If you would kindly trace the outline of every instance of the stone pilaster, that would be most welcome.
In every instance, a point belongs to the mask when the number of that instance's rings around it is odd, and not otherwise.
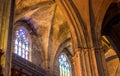
[[[100,76],[109,76],[108,70],[107,69],[107,65],[105,59],[105,54],[102,48],[95,48],[95,52],[97,64],[99,75]]]
[[[81,50],[77,49],[74,56],[73,57],[73,62],[74,68],[75,76],[82,76],[81,61],[80,58],[80,51]]]
[[[11,66],[10,68],[11,64],[11,45],[12,33],[12,29],[13,23],[12,25],[13,20],[12,17],[13,19],[13,14],[14,10],[13,12],[14,7],[11,8],[12,5],[15,5],[11,3],[13,3],[13,0],[0,0],[0,49],[2,49],[2,53],[3,52],[5,53],[1,56],[1,60],[2,72],[3,76],[10,76]]]
[[[73,62],[75,74],[75,76],[98,76],[98,73],[96,61],[94,51],[94,49],[88,48],[83,48],[81,49],[79,48],[75,50],[75,54],[73,58]]]
[[[83,56],[84,54],[84,61],[86,72],[85,76],[91,76],[91,75],[90,62],[89,54],[88,49],[83,49],[83,54],[84,52]]]
[[[82,47],[80,56],[82,59],[81,58],[82,62],[81,60],[82,66],[82,71],[83,69],[82,75],[85,76],[98,76],[98,72],[96,64],[95,56],[94,51],[92,48],[83,48]]]
[[[94,48],[91,48],[90,52],[91,54],[91,59],[90,57],[91,60],[92,68],[94,71],[93,70],[94,76],[99,76],[98,73],[97,62],[96,61],[95,52]]]

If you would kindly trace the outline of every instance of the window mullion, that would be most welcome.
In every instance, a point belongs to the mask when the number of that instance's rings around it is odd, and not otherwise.
[[[29,53],[30,55],[28,48],[29,48],[28,44],[29,45],[28,39],[27,35],[28,36],[26,32],[23,28],[21,28],[17,30],[15,34],[16,39],[15,40],[15,47],[14,45],[15,51],[14,52],[20,56],[28,60],[29,58]]]

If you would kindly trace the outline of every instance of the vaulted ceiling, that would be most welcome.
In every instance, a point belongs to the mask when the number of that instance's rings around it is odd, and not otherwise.
[[[48,51],[51,51],[49,52],[52,56],[51,55],[51,59],[53,59],[57,51],[57,50],[61,44],[62,44],[66,41],[68,40],[66,39],[71,39],[71,37],[68,25],[66,20],[61,10],[53,0],[16,0],[15,7],[14,23],[15,23],[20,20],[25,20],[33,24],[33,25],[36,30],[38,35],[38,39],[39,39],[38,41],[41,45],[42,49],[43,47],[42,51],[44,51],[45,57],[46,58],[48,58]],[[71,47],[71,41],[66,43],[68,44],[65,47]],[[71,53],[73,53],[72,50]],[[70,49],[72,48],[68,48]]]

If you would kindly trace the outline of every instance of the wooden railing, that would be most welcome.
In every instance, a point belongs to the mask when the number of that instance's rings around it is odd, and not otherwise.
[[[46,71],[42,68],[41,67],[36,65],[29,61],[21,57],[14,53],[12,55],[12,67],[16,67],[20,69],[21,69],[29,74],[29,75],[34,76],[46,76]]]

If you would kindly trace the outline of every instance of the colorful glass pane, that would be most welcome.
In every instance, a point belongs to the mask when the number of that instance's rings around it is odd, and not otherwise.
[[[13,53],[15,53],[22,57],[26,59],[29,59],[29,53],[27,53],[25,52],[30,50],[28,49],[29,47],[29,43],[28,38],[26,32],[23,28],[20,28],[20,29],[16,31],[15,36],[16,37],[15,42],[15,52]]]
[[[71,69],[70,64],[68,60],[66,55],[65,54],[61,54],[59,57],[59,66],[60,72],[60,76],[71,76],[71,75],[70,72],[71,74],[70,69]]]

